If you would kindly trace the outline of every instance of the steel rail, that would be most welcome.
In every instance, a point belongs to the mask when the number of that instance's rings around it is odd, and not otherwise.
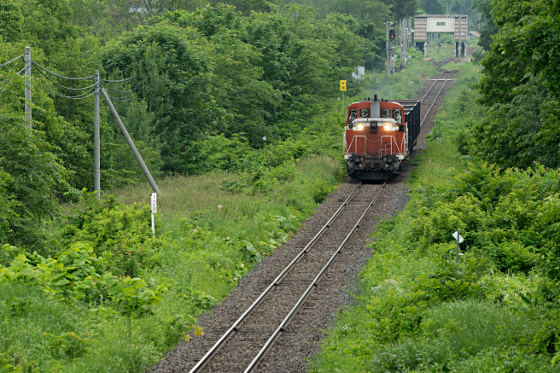
[[[434,65],[436,68],[440,68],[448,62],[451,61],[452,58],[448,57],[449,58],[446,58],[440,61],[439,62],[434,64]]]
[[[288,272],[302,257],[308,250],[320,237],[340,213],[361,187],[360,184],[341,205],[328,221],[300,252],[284,269],[246,310],[220,338],[189,372],[190,373],[195,373],[201,370],[212,357],[234,333],[242,323],[261,302],[282,279]]]
[[[430,87],[420,101],[421,105],[422,104],[427,95],[430,93],[435,84],[436,84],[437,80],[434,80],[434,81]],[[438,79],[446,73],[444,72],[442,72],[438,78]]]
[[[426,112],[426,113],[420,124],[420,126],[421,128],[431,110],[439,97],[442,91],[446,84],[449,79],[446,79],[438,92],[432,103]],[[449,73],[451,78],[452,75],[453,77],[454,72],[452,71],[448,71],[444,73]]]
[[[324,273],[341,251],[350,238],[359,227],[361,222],[374,204],[385,187],[386,185],[386,181],[376,194],[364,212],[340,245],[307,288],[306,290],[296,303],[289,313],[283,320],[253,360],[245,370],[244,373],[250,373],[255,369],[258,363],[266,353],[280,334],[284,331],[287,325],[308,297]]]

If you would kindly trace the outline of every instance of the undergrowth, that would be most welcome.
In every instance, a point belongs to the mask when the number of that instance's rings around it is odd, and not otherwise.
[[[287,240],[339,184],[345,176],[342,155],[343,116],[334,109],[310,119],[306,126],[289,138],[257,148],[249,146],[246,134],[210,137],[196,142],[196,168],[188,169],[192,176],[175,176],[157,180],[163,196],[158,197],[158,210],[155,216],[155,237],[152,233],[149,203],[152,190],[146,183],[125,187],[99,199],[84,191],[78,204],[66,206],[64,217],[43,228],[51,232],[41,253],[31,252],[28,247],[3,246],[0,250],[0,372],[141,372],[147,369],[181,341],[206,332],[195,325],[197,318],[225,298],[254,265]],[[394,78],[390,83],[396,89],[410,83]]]
[[[505,372],[558,372],[559,349],[559,269],[558,223],[560,216],[560,172],[538,166],[525,170],[512,169],[502,170],[494,166],[478,163],[469,156],[469,129],[480,113],[472,83],[476,80],[476,66],[462,65],[459,79],[447,96],[411,181],[410,201],[402,212],[381,224],[373,235],[373,257],[361,274],[361,287],[356,306],[341,310],[337,326],[329,332],[320,352],[311,362],[312,372]],[[456,241],[452,235],[457,229],[464,238],[457,262]]]

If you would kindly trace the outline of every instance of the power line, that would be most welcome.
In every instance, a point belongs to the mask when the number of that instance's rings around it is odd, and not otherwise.
[[[87,90],[93,87],[95,87],[95,83],[92,84],[86,87],[78,88],[67,87],[62,85],[48,77],[47,75],[40,70],[38,70],[38,72],[51,82],[61,88],[72,91],[80,91]]]
[[[112,100],[122,102],[126,102],[130,101],[135,97],[129,97],[128,99],[124,99],[124,97],[117,97],[109,96]]]
[[[110,87],[103,83],[103,87],[115,92],[122,93],[128,93],[133,91],[137,89],[137,87],[126,90],[121,90],[115,89],[111,87]]]
[[[2,64],[0,64],[0,68],[8,65],[14,62],[23,57],[23,54],[9,61]]]
[[[93,78],[93,75],[86,77],[68,77],[60,75],[49,70],[45,68],[33,61],[33,65],[46,72],[58,77],[62,79],[73,80],[88,80]]]
[[[131,76],[131,77],[124,79],[120,80],[116,80],[100,79],[100,81],[107,83],[118,83],[125,82],[134,78],[134,76]]]
[[[7,87],[10,83],[12,83],[16,76],[18,76],[31,64],[27,64],[25,67],[18,72],[12,76],[12,78],[8,81],[1,87],[0,88],[0,93],[2,93]]]
[[[90,91],[82,93],[82,94],[74,96],[69,96],[61,94],[58,92],[49,88],[45,85],[43,83],[41,79],[37,79],[36,82],[38,82],[41,87],[47,91],[59,97],[69,99],[76,99],[76,100],[80,99],[84,99],[94,95],[95,94],[95,90],[93,87]]]

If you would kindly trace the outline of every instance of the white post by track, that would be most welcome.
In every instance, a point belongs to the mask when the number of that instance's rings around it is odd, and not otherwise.
[[[157,193],[152,193],[151,196],[151,219],[152,233],[154,239],[155,237],[155,227],[154,214],[158,213],[157,212]]]
[[[460,255],[459,250],[460,243],[462,243],[464,239],[462,239],[464,238],[460,235],[459,230],[458,230],[451,235],[456,239],[457,244],[456,255],[456,264],[458,264],[459,256]]]

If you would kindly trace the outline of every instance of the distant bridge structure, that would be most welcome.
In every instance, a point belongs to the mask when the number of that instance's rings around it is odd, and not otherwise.
[[[425,53],[426,47],[426,43],[437,41],[441,34],[453,34],[453,38],[456,42],[455,49],[455,57],[466,57],[466,43],[468,39],[468,15],[419,15],[415,17],[414,32],[414,41],[417,48],[421,51]]]

